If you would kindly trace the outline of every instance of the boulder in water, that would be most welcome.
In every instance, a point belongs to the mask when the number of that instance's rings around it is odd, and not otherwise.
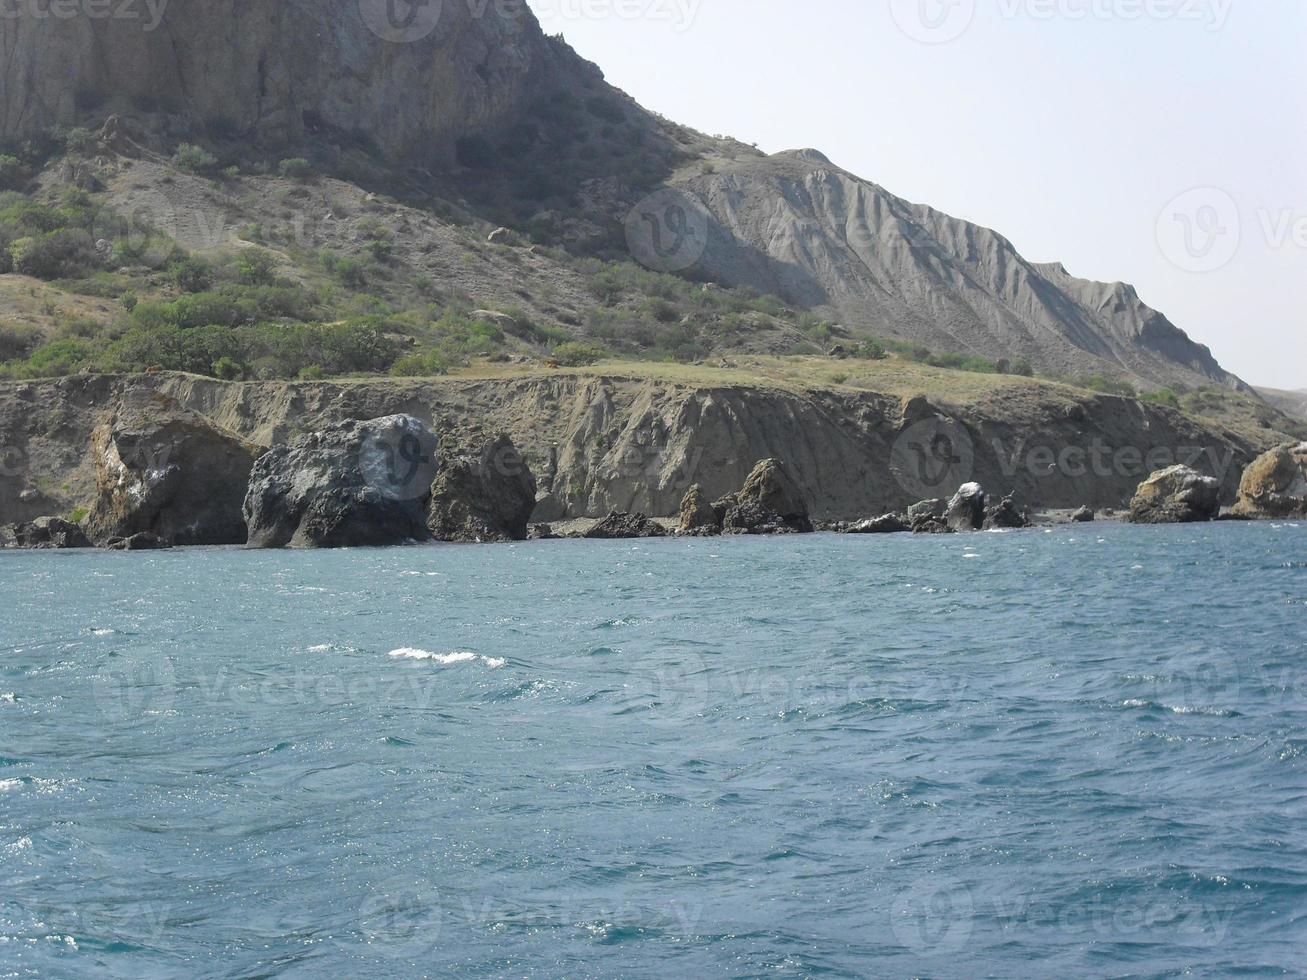
[[[986,510],[984,522],[984,530],[1024,529],[1032,526],[1032,522],[1027,512],[1018,506],[1013,496],[1007,496],[999,504]]]
[[[163,550],[173,547],[171,543],[155,534],[147,532],[141,532],[129,536],[112,538],[105,543],[104,547],[109,550],[130,551]]]
[[[910,532],[912,528],[903,515],[890,513],[879,517],[857,522],[847,526],[844,533],[855,534],[893,534]]]
[[[725,534],[742,534],[811,533],[813,529],[807,503],[797,484],[779,460],[767,458],[756,465],[739,491],[713,503],[712,508]]]
[[[1070,518],[1071,522],[1076,523],[1091,523],[1095,521],[1097,516],[1095,511],[1085,506],[1083,506],[1073,513]]]
[[[1307,442],[1282,445],[1258,457],[1244,472],[1233,512],[1236,516],[1254,519],[1307,519]]]
[[[948,504],[945,516],[945,521],[948,527],[955,532],[976,531],[983,528],[986,516],[986,492],[979,483],[968,483],[959,488]]]
[[[254,465],[244,506],[251,548],[327,548],[394,545],[429,539],[428,504],[437,472],[437,439],[423,422],[405,414],[365,421],[345,421],[266,452]]]
[[[536,479],[508,435],[500,434],[477,450],[469,451],[454,448],[447,441],[439,454],[437,475],[432,485],[427,525],[435,540],[476,543],[491,543],[526,540],[528,533],[528,524],[536,503]]]
[[[1220,485],[1216,479],[1204,476],[1187,466],[1177,465],[1154,473],[1140,485],[1130,505],[1129,522],[1143,524],[1169,524],[1213,521],[1220,513]]]

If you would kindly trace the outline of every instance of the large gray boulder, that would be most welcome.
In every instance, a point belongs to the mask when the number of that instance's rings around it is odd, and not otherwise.
[[[437,474],[432,489],[427,526],[435,540],[474,543],[490,543],[525,540],[528,535],[528,525],[536,503],[536,479],[509,436],[501,434],[476,450],[467,450],[444,444],[439,455]]]
[[[669,533],[663,526],[645,515],[613,511],[586,533],[584,537],[588,539],[631,539],[664,537]]]
[[[253,465],[261,450],[157,392],[140,390],[127,393],[112,419],[94,430],[91,449],[96,469],[97,494],[87,519],[89,536],[101,543],[148,532],[169,545],[218,545],[246,543],[246,526],[242,508]]]
[[[249,548],[327,548],[394,545],[429,539],[428,504],[437,471],[437,439],[425,424],[412,416],[398,415],[367,421],[346,421],[268,451],[254,465],[243,509],[249,530]]]
[[[968,483],[959,488],[948,504],[945,516],[945,523],[953,532],[976,531],[982,529],[985,523],[987,494],[979,483]]]
[[[1216,479],[1202,475],[1189,467],[1181,465],[1155,472],[1140,485],[1130,505],[1129,522],[1141,524],[1169,524],[1213,521],[1220,514],[1220,485]]]
[[[1240,517],[1256,519],[1307,519],[1307,442],[1279,446],[1256,459],[1244,472],[1233,512]]]
[[[908,522],[904,515],[890,513],[881,516],[853,523],[846,528],[846,533],[853,534],[891,534],[904,533],[912,531],[912,527]]]

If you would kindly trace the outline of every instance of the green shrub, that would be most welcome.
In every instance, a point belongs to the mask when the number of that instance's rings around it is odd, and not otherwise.
[[[168,270],[169,276],[184,293],[199,293],[208,290],[212,284],[213,276],[212,268],[204,261],[192,257],[188,257],[174,263]]]
[[[214,155],[203,148],[190,143],[183,143],[177,149],[172,159],[173,164],[182,170],[193,173],[205,173],[211,171],[217,167],[218,161]]]
[[[562,366],[584,366],[593,364],[607,356],[607,352],[600,347],[576,341],[572,341],[559,345],[552,353],[553,358]]]
[[[276,263],[271,253],[259,248],[247,248],[241,250],[236,258],[235,267],[238,280],[243,284],[256,286],[271,285],[276,279],[275,273]]]
[[[9,250],[14,271],[45,280],[84,275],[101,264],[102,260],[89,233],[79,229],[59,229],[42,235],[18,239],[11,244]]]
[[[27,324],[0,322],[0,361],[7,361],[26,357],[37,345],[39,341],[39,334],[35,327]]]
[[[303,181],[307,180],[314,175],[314,169],[307,159],[301,158],[291,158],[280,161],[278,168],[280,175],[285,178]]]
[[[28,168],[18,158],[8,155],[0,155],[0,191],[16,189],[22,185],[28,178],[30,174]]]
[[[411,354],[403,357],[396,361],[390,373],[398,377],[429,377],[447,374],[452,365],[446,356],[437,351],[427,351],[419,354]]]
[[[211,373],[213,377],[223,380],[240,380],[246,375],[246,367],[231,357],[225,355],[213,363]]]

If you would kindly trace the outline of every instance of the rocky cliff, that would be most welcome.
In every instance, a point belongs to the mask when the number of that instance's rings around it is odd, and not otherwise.
[[[0,20],[0,140],[33,133],[56,123],[73,125],[91,113],[157,113],[179,117],[194,125],[244,133],[271,141],[293,142],[311,133],[371,143],[396,160],[451,161],[456,139],[503,125],[558,79],[554,48],[524,5],[433,2],[402,6],[379,0],[174,0],[158,4],[114,4],[97,16],[6,16]]]
[[[431,423],[436,433],[509,433],[539,480],[540,496],[534,520],[603,515],[613,510],[674,516],[687,490],[696,482],[710,500],[737,490],[760,459],[782,459],[820,520],[853,519],[904,507],[919,499],[949,495],[962,483],[976,479],[996,493],[1015,491],[1028,504],[1045,507],[1123,506],[1150,470],[1178,461],[1221,479],[1225,500],[1233,500],[1243,466],[1283,436],[1269,431],[1262,443],[1156,405],[1018,380],[959,403],[846,389],[745,383],[705,371],[689,381],[627,373],[546,373],[481,380],[226,383],[187,375],[88,376],[0,386],[0,524],[70,510],[90,502],[95,467],[88,451],[93,431],[131,391],[155,392],[253,443],[275,446],[338,421],[405,413]]]

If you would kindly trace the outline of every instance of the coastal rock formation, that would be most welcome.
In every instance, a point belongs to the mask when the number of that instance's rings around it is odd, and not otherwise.
[[[677,535],[685,536],[712,536],[720,534],[722,530],[721,521],[700,485],[695,483],[687,492],[681,503],[678,519]]]
[[[757,463],[740,490],[713,503],[712,508],[719,517],[724,534],[812,533],[813,529],[806,499],[794,479],[779,460],[770,458]]]
[[[395,415],[364,422],[348,420],[271,450],[255,462],[244,506],[251,548],[326,548],[393,545],[429,538],[427,507],[437,470],[437,440],[425,424],[409,415]]]
[[[468,451],[454,447],[447,441],[442,445],[438,460],[438,471],[432,487],[427,525],[433,538],[442,541],[477,543],[489,543],[526,540],[528,533],[528,524],[536,503],[536,479],[509,436],[501,433],[477,450]]]
[[[58,517],[43,517],[30,522],[0,526],[0,548],[34,549],[41,550],[83,549],[93,546],[81,526]]]
[[[1130,505],[1129,522],[1143,524],[1164,524],[1204,522],[1214,520],[1220,513],[1219,483],[1213,478],[1203,476],[1187,466],[1174,466],[1154,473],[1139,487]]]
[[[1019,507],[1012,496],[1007,496],[999,504],[987,509],[985,513],[984,530],[1023,529],[1033,526],[1028,513]]]
[[[259,450],[240,437],[187,410],[168,397],[145,390],[129,391],[112,420],[94,430],[91,451],[95,462],[97,492],[86,523],[91,538],[101,542],[147,532],[172,545],[244,544],[247,531],[242,509],[250,473]]]
[[[1307,443],[1281,445],[1259,457],[1244,472],[1234,510],[1236,516],[1257,519],[1307,519]]]
[[[851,524],[846,529],[845,533],[854,534],[892,534],[910,532],[912,528],[905,516],[893,513]]]
[[[1076,523],[1091,523],[1095,521],[1097,516],[1094,510],[1087,507],[1081,507],[1072,514],[1070,518],[1071,522]]]
[[[623,512],[612,512],[587,532],[583,536],[588,539],[631,539],[665,537],[669,534],[664,527],[642,514],[631,514]]]
[[[945,522],[950,529],[956,532],[981,530],[985,524],[987,495],[982,486],[977,483],[968,483],[959,488],[948,504],[945,515]]]

